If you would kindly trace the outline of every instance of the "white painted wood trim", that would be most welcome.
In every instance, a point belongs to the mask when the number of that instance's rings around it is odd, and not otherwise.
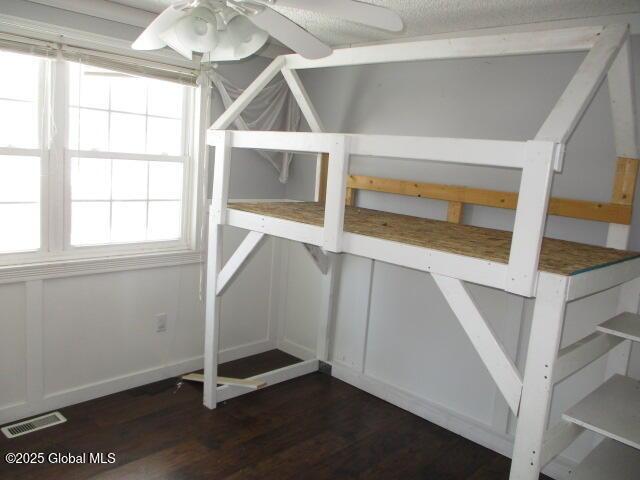
[[[31,410],[38,411],[42,409],[45,393],[44,337],[44,282],[40,280],[25,282],[25,303],[26,307],[25,318],[26,353],[26,402]]]
[[[620,50],[608,73],[608,82],[616,152],[618,157],[639,158],[640,142],[638,138],[637,128],[634,83],[634,73],[631,52],[631,40],[627,38]],[[607,246],[613,248],[624,249],[628,248],[631,229],[629,225],[610,224],[608,228]]]
[[[516,430],[514,449],[511,468],[510,480],[538,480],[542,465],[542,446],[547,425],[553,390],[553,382],[554,370],[564,322],[566,303],[567,278],[556,275],[540,273],[527,354],[522,395]]]
[[[554,383],[558,383],[577,372],[609,352],[623,341],[622,339],[605,334],[596,332],[566,347],[559,351],[557,363],[554,372]]]
[[[342,265],[342,255],[333,253],[329,253],[329,269],[322,281],[322,289],[321,296],[322,310],[319,319],[317,331],[316,348],[316,357],[320,360],[325,362],[329,360],[332,346],[331,341],[333,337],[335,314],[340,285],[340,280]]]
[[[610,25],[605,27],[548,117],[536,135],[536,140],[546,140],[566,144],[605,77],[618,52],[628,37],[628,25]]]
[[[615,145],[617,155],[623,157],[638,158],[640,145],[637,129],[633,64],[631,52],[631,39],[627,37],[610,69],[608,73],[608,83],[613,121]]]
[[[219,273],[216,288],[216,295],[222,295],[236,277],[242,270],[263,244],[267,237],[262,233],[250,231],[231,257],[227,262]]]
[[[286,68],[282,68],[281,72],[291,91],[298,105],[312,132],[322,132],[325,130],[321,120],[307,93],[299,76],[296,71]]]
[[[523,169],[515,218],[506,283],[506,290],[524,296],[534,296],[538,274],[538,266],[548,207],[553,177],[553,164],[557,151],[557,145],[550,142],[542,142],[532,141],[527,143],[527,163]]]
[[[342,136],[334,137],[329,154],[326,199],[325,203],[323,235],[323,248],[328,251],[341,253],[344,227],[345,203],[346,196],[347,178],[349,170],[349,139]]]
[[[357,65],[425,60],[532,54],[556,52],[584,51],[592,47],[603,27],[578,27],[565,29],[531,32],[524,32],[488,35],[477,35],[465,38],[451,38],[431,40],[423,40],[338,49],[329,56],[311,61],[297,54],[284,56],[287,69],[303,69]]]
[[[203,389],[203,404],[210,409],[215,409],[218,401],[216,385],[220,337],[221,298],[216,294],[217,288],[217,280],[221,267],[223,252],[223,227],[217,221],[212,210],[209,219],[206,298],[205,317],[204,360],[204,371],[205,379]]]
[[[519,406],[522,387],[522,381],[519,371],[498,340],[495,333],[483,317],[472,297],[462,282],[457,279],[434,274],[433,278],[464,330],[512,411],[517,414]]]
[[[267,383],[267,387],[317,371],[319,363],[317,359],[314,359],[301,362],[275,370],[247,378],[250,380],[260,380]],[[244,387],[229,385],[226,385],[217,387],[217,398],[219,403],[239,396],[245,394],[253,392]]]
[[[640,278],[636,278],[622,285],[621,284],[616,313],[619,314],[626,312],[635,313],[640,313]],[[631,351],[631,341],[628,339],[611,351],[607,359],[607,365],[605,375],[605,380],[607,380],[616,374],[626,375],[628,371],[629,362]]]
[[[567,294],[567,300],[570,301],[602,291],[630,281],[640,276],[640,258],[636,258],[609,266],[573,275],[569,277],[569,288]]]

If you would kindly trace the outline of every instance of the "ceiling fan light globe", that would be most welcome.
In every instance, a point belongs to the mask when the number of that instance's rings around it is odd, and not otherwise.
[[[215,47],[204,60],[210,62],[239,60],[250,56],[255,53],[263,47],[269,38],[269,34],[257,27],[244,16],[238,15],[229,22],[226,29],[217,32],[217,43]]]
[[[217,34],[216,27],[212,25],[200,18],[192,16],[188,16],[183,18],[165,32],[163,33],[162,37],[171,48],[173,48],[183,55],[185,51],[207,53],[211,51],[217,45]]]

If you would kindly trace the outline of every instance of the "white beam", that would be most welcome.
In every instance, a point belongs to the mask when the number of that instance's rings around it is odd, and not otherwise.
[[[309,125],[312,132],[323,132],[324,128],[322,122],[305,89],[300,78],[296,72],[287,68],[283,68],[281,71],[295,99],[301,110],[304,117]]]
[[[254,231],[250,231],[223,268],[218,276],[216,295],[222,295],[226,289],[241,271],[252,257],[259,249],[266,239],[266,234]]]
[[[310,60],[296,54],[286,56],[286,67],[290,69],[305,69],[327,67],[440,59],[465,58],[577,51],[588,50],[592,46],[602,27],[580,27],[576,28],[531,32],[526,32],[431,40],[426,40],[340,49],[336,49],[331,55],[320,59]]]
[[[322,152],[328,153],[339,137],[343,137],[349,139],[349,152],[353,155],[408,159],[433,162],[442,162],[512,168],[523,168],[527,163],[528,142],[456,138],[353,134],[260,131],[232,131],[231,136],[231,145],[235,148],[250,148],[267,150],[305,152],[309,153]],[[218,132],[209,130],[208,135],[208,144],[216,145]]]
[[[349,168],[349,141],[348,137],[342,136],[334,136],[333,140],[329,153],[327,184],[324,218],[323,239],[323,248],[331,252],[341,252],[343,236],[347,179]]]
[[[628,25],[609,25],[603,30],[600,36],[587,55],[536,136],[536,140],[547,140],[563,144],[567,142],[593,98],[605,77],[618,52],[628,37]]]
[[[333,253],[329,253],[329,270],[323,279],[322,286],[321,299],[322,308],[318,325],[316,345],[316,355],[318,359],[325,362],[329,360],[334,320],[339,290],[339,286],[342,264],[342,255]]]
[[[245,380],[259,380],[265,382],[267,387],[317,371],[319,365],[317,359],[305,361],[251,377]],[[253,391],[244,387],[233,385],[224,385],[217,387],[217,393],[218,401],[222,402]]]
[[[631,52],[630,38],[627,38],[611,67],[608,74],[608,82],[612,116],[616,153],[618,157],[640,158],[640,145],[637,130],[634,82],[634,73]],[[608,229],[607,246],[612,248],[627,249],[629,244],[630,230],[630,225],[610,224]]]
[[[506,283],[508,291],[525,296],[533,296],[537,280],[539,260],[546,219],[553,174],[553,166],[556,153],[557,145],[550,142],[527,141],[527,163],[522,173],[509,259],[509,263]]]
[[[272,79],[279,73],[284,63],[284,57],[279,57],[274,60],[234,102],[213,124],[209,129],[218,130],[223,130],[229,127],[243,111]]]
[[[302,243],[302,245],[305,250],[309,255],[322,274],[325,275],[328,273],[330,265],[330,259],[329,254],[326,253],[318,246],[306,243]]]
[[[517,414],[521,396],[522,380],[517,368],[504,349],[493,330],[483,317],[473,299],[461,280],[454,278],[433,274],[433,278],[459,321],[509,406],[512,411]]]
[[[510,480],[538,480],[543,461],[542,447],[548,420],[553,391],[553,377],[566,309],[567,277],[545,273],[540,273],[526,359],[521,402],[518,415],[511,469]]]

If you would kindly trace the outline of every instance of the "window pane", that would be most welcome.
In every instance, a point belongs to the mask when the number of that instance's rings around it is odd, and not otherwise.
[[[111,110],[145,114],[146,113],[147,95],[147,80],[145,79],[128,76],[119,77],[114,75],[111,80]]]
[[[182,118],[182,113],[183,103],[184,87],[180,85],[169,82],[159,81],[150,81],[149,86],[148,114],[153,115],[164,116],[176,118]]]
[[[4,100],[0,100],[0,146],[7,146],[27,148],[37,148],[39,135],[38,122],[38,116],[36,103],[31,103],[20,101]]]
[[[108,71],[94,67],[71,63],[69,69],[69,101],[70,105],[104,109],[108,109],[109,105],[109,82]]]
[[[108,113],[106,112],[74,108],[70,108],[68,121],[69,125],[69,148],[73,149],[106,151],[108,144]]]
[[[180,238],[181,234],[181,213],[180,202],[157,202],[151,201],[149,204],[149,210],[148,229],[147,236],[148,240],[171,240]]]
[[[182,133],[182,122],[179,120],[149,117],[148,122],[147,153],[157,154],[178,155],[181,153]]]
[[[146,202],[113,202],[112,209],[112,227],[111,238],[112,242],[137,242],[145,240],[146,226]]]
[[[40,159],[36,157],[6,156],[0,156],[0,202],[40,202]]]
[[[113,199],[122,200],[147,199],[148,166],[148,162],[141,161],[121,160],[113,160],[113,186],[112,195]]]
[[[162,199],[166,200],[171,199],[179,200],[182,196],[182,178],[183,164],[170,162],[149,162],[149,199]]]
[[[29,101],[34,102],[38,99],[39,70],[40,60],[36,57],[0,51],[0,69],[3,73],[0,76],[0,98]]]
[[[0,204],[0,224],[6,226],[3,230],[0,236],[0,253],[17,252],[24,251],[37,250],[40,246],[40,209],[38,204]]]
[[[104,244],[109,243],[110,219],[110,204],[107,202],[72,202],[72,208],[71,243],[74,245],[85,245]]]
[[[144,153],[146,136],[145,131],[146,124],[145,117],[140,115],[111,113],[110,136],[110,151],[132,153]]]
[[[71,163],[71,194],[73,200],[109,200],[111,196],[111,160],[105,159],[94,159],[72,158]]]

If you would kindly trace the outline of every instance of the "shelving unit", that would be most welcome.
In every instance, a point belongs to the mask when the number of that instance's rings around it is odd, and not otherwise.
[[[303,243],[324,276],[324,306],[319,327],[316,359],[254,378],[270,384],[317,370],[323,362],[327,363],[342,254],[353,254],[430,273],[517,419],[510,480],[537,480],[541,469],[588,428],[638,447],[636,383],[625,378],[631,341],[638,339],[638,326],[632,322],[640,303],[640,258],[637,253],[626,251],[639,159],[628,26],[622,25],[606,26],[412,42],[342,49],[325,58],[311,61],[294,54],[277,58],[212,126],[207,135],[209,145],[215,146],[215,171],[209,229],[204,404],[211,409],[219,402],[248,391],[216,386],[221,295],[268,235]],[[326,133],[296,71],[303,69],[450,58],[462,58],[586,51],[585,59],[534,139],[525,142],[515,141]],[[608,79],[617,153],[615,182],[610,203],[554,198],[549,195],[554,174],[562,171],[566,144],[604,79]],[[241,148],[317,154],[316,202],[228,202],[232,151]],[[519,170],[522,174],[519,192],[500,192],[349,175],[349,160],[352,155],[463,165],[481,165]],[[536,299],[523,374],[518,370],[467,289],[465,281]],[[280,72],[284,76],[312,131],[308,133],[237,131],[227,130],[254,97]],[[578,343],[559,350],[567,303],[615,287],[620,291],[615,317]],[[609,355],[608,375],[618,374],[566,413],[564,420],[548,429],[549,413],[554,385],[605,355]],[[357,190],[373,190],[449,201],[448,222],[443,222],[354,207]],[[609,228],[606,248],[542,238],[547,215],[558,215],[608,222]],[[465,203],[516,209],[513,233],[460,224]],[[638,462],[631,453],[608,440],[592,453],[578,470],[586,479],[618,472],[622,465],[595,464],[625,457],[634,473]],[[226,225],[247,229],[250,233],[225,265],[222,259],[222,228]]]

